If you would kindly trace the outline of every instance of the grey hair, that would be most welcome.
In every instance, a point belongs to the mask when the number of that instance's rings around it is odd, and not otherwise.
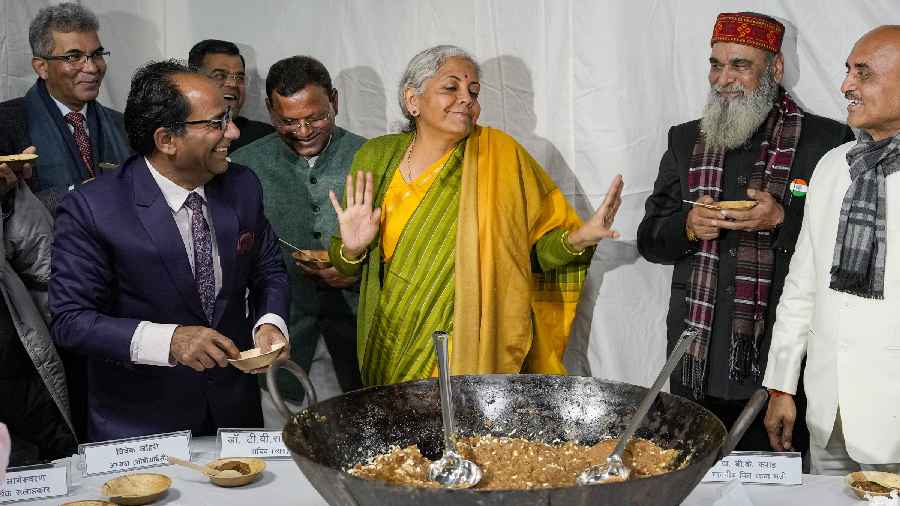
[[[476,75],[480,78],[480,67],[473,57],[460,47],[452,45],[439,45],[424,50],[417,54],[409,61],[399,85],[398,98],[400,109],[407,121],[404,131],[410,132],[415,130],[415,119],[406,106],[405,94],[407,89],[412,89],[415,95],[423,95],[426,82],[434,76],[447,60],[458,57],[467,60],[475,67]]]
[[[88,9],[76,3],[59,3],[61,4],[46,7],[41,9],[31,23],[29,29],[29,41],[33,56],[39,57],[52,55],[53,48],[53,41],[52,32],[70,33],[75,32],[97,32],[99,28],[99,22],[95,14]]]

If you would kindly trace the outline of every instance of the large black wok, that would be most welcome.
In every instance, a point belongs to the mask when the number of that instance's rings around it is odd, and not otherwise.
[[[662,392],[636,435],[655,441],[663,447],[680,449],[679,469],[662,475],[617,483],[536,490],[494,491],[431,489],[399,486],[352,476],[343,471],[386,451],[393,445],[417,444],[424,455],[434,460],[442,453],[442,428],[438,385],[434,379],[367,388],[314,404],[290,418],[284,429],[284,440],[299,468],[330,505],[518,505],[679,505],[720,457],[730,452],[768,397],[763,389],[756,394],[729,435],[719,419],[696,403]],[[453,376],[452,380],[459,435],[512,436],[547,442],[575,440],[588,444],[620,434],[647,389],[637,386],[587,377],[531,375]],[[284,362],[275,363],[269,375],[270,391],[275,392],[273,377]],[[300,367],[288,362],[289,369],[296,372]],[[304,376],[301,381],[309,391],[309,382]],[[314,402],[314,392],[307,392],[308,398]]]

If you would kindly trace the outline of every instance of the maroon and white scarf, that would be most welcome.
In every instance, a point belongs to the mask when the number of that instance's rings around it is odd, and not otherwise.
[[[735,296],[730,349],[729,378],[741,382],[750,376],[757,382],[760,376],[759,357],[759,345],[765,330],[765,320],[774,262],[770,231],[736,231],[738,243],[735,283]],[[685,322],[688,330],[693,329],[698,333],[683,359],[682,383],[691,389],[695,398],[702,398],[705,388],[706,364],[715,309],[719,258],[719,240],[701,240],[699,251],[694,256],[686,297],[688,312]],[[749,187],[769,192],[779,202],[784,204],[788,180],[801,130],[803,112],[784,90],[765,122],[766,134],[758,161],[754,164]],[[717,201],[722,191],[722,175],[726,152],[722,149],[707,148],[701,131],[694,146],[688,175],[689,199],[695,201],[707,194]]]

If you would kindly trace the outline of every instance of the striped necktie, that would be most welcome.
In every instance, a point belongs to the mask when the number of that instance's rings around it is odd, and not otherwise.
[[[70,112],[65,115],[65,121],[74,128],[74,138],[79,150],[81,158],[87,168],[88,179],[95,177],[95,172],[92,163],[92,150],[90,140],[85,125],[85,118],[80,112]]]

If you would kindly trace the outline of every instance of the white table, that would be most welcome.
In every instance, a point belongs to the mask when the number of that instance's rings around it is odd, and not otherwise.
[[[803,484],[798,486],[766,485],[743,484],[754,506],[784,506],[788,505],[819,506],[865,506],[867,503],[858,499],[848,488],[843,477],[812,475],[802,475]],[[726,484],[714,483],[706,483],[698,486],[681,505],[684,506],[708,506],[712,504],[720,497],[721,490]]]
[[[245,487],[233,488],[221,488],[212,484],[198,472],[177,466],[164,466],[143,470],[168,475],[174,481],[165,498],[153,504],[163,505],[196,506],[212,505],[221,506],[275,506],[288,505],[323,506],[327,504],[315,490],[292,460],[268,460],[266,471],[261,479]],[[818,506],[864,506],[846,487],[842,477],[804,475],[801,486],[744,485],[755,506],[811,505]],[[68,497],[13,503],[25,506],[55,506],[68,501],[103,498],[99,491],[103,483],[118,475],[114,474],[84,478],[73,467],[71,492]],[[719,498],[723,484],[700,484],[684,502],[682,506],[709,506]],[[192,438],[192,461],[205,462],[218,458],[215,439],[211,437]]]

